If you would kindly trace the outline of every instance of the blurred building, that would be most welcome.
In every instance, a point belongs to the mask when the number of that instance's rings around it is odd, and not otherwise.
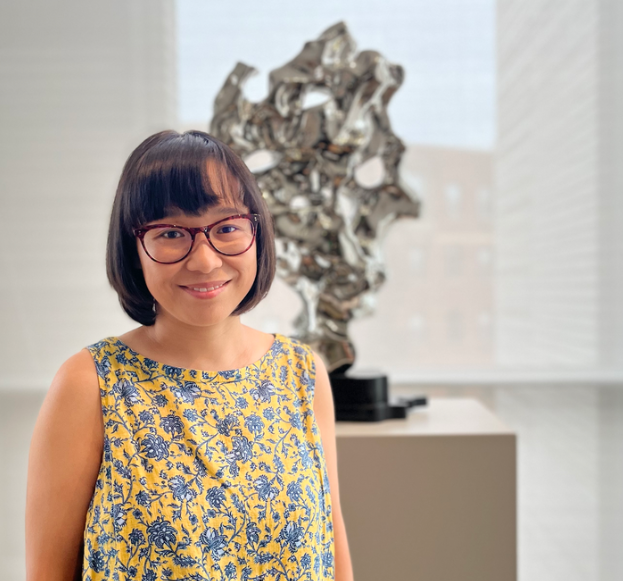
[[[387,267],[387,280],[379,293],[375,315],[352,322],[351,328],[357,351],[357,368],[379,368],[399,381],[417,380],[419,373],[453,369],[480,369],[493,365],[493,327],[492,168],[492,155],[488,152],[411,145],[404,154],[401,166],[402,178],[422,199],[422,213],[419,219],[402,219],[390,226],[383,248]],[[268,299],[245,317],[246,322],[268,331],[291,332],[293,319],[301,307],[299,299],[289,287],[277,279]]]
[[[384,246],[388,272],[388,281],[379,294],[378,310],[374,317],[356,322],[353,326],[360,357],[359,366],[384,367],[395,379],[416,380],[418,371],[442,369],[490,367],[493,362],[493,285],[491,276],[493,259],[491,214],[492,192],[492,155],[488,152],[420,146],[410,146],[403,157],[401,171],[403,178],[422,198],[422,214],[418,220],[401,219],[391,227]]]

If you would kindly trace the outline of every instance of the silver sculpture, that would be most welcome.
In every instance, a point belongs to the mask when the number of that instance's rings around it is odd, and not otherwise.
[[[343,372],[355,362],[355,351],[348,334],[349,320],[374,312],[377,291],[386,279],[380,245],[389,223],[402,216],[418,217],[419,203],[415,194],[399,182],[398,166],[405,148],[401,140],[392,132],[386,109],[389,101],[403,82],[403,68],[389,62],[375,50],[358,52],[344,22],[325,30],[317,40],[306,43],[301,53],[288,63],[270,73],[268,97],[260,102],[252,103],[243,96],[243,86],[256,69],[238,62],[216,97],[210,132],[250,162],[260,152],[270,159],[264,168],[254,168],[258,183],[273,216],[277,240],[278,274],[300,294],[305,306],[295,323],[299,339],[311,345],[324,357],[330,372]],[[315,106],[306,106],[306,98],[313,92],[325,93],[326,101]],[[365,180],[365,174],[375,163],[380,170],[376,184]]]

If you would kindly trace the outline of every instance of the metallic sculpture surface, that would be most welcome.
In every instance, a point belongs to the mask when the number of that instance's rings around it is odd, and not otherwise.
[[[389,101],[403,82],[403,68],[389,62],[375,50],[358,52],[344,22],[325,30],[317,40],[306,43],[301,53],[288,63],[270,73],[268,96],[262,102],[252,103],[243,96],[244,83],[256,70],[239,62],[228,77],[216,98],[210,131],[244,158],[253,171],[273,216],[277,239],[278,275],[298,291],[304,302],[304,309],[295,322],[298,338],[309,344],[323,356],[331,372],[343,372],[354,363],[355,352],[348,334],[349,320],[373,312],[377,291],[386,278],[380,245],[389,224],[400,216],[418,217],[419,204],[414,193],[399,182],[398,166],[405,148],[400,139],[392,132],[386,109]],[[324,93],[324,102],[309,107],[306,102],[312,94]],[[257,167],[261,155],[268,159],[263,167]],[[377,176],[373,183],[369,177],[376,167]]]

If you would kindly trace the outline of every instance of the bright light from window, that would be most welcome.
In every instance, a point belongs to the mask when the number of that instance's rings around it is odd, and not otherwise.
[[[302,0],[295,2],[268,0],[259,7],[255,0],[237,0],[233,2],[206,2],[202,0],[177,0],[178,107],[181,124],[205,128],[211,118],[213,99],[238,60],[259,69],[260,74],[252,78],[245,89],[248,98],[259,101],[267,95],[269,71],[283,64],[298,54],[305,42],[315,38],[325,29],[341,20],[346,22],[360,50],[373,49],[405,68],[405,82],[390,104],[390,118],[395,131],[408,143],[486,150],[493,148],[495,131],[495,0],[363,0],[339,2],[324,0]]]

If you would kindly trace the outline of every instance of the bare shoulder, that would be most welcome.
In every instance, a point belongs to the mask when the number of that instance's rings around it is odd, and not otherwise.
[[[87,467],[92,476],[97,473],[104,437],[104,429],[99,386],[95,365],[88,351],[82,350],[68,359],[60,368],[53,380],[40,410],[31,440],[29,478],[34,474],[39,475],[33,480],[43,482],[48,478],[57,477],[60,471],[64,474],[63,478],[76,471],[81,472]]]
[[[65,361],[57,374],[57,378],[72,379],[82,379],[80,380],[90,379],[92,384],[97,384],[98,380],[95,366],[93,358],[88,349],[84,348]]]
[[[94,361],[88,350],[83,349],[71,357],[62,364],[52,381],[40,411],[36,431],[43,431],[48,432],[53,429],[61,432],[68,430],[83,434],[88,433],[92,443],[99,445],[99,441],[103,439],[103,423],[101,405],[99,381]]]
[[[82,401],[86,402],[95,400],[99,403],[99,381],[94,361],[90,353],[87,349],[82,349],[63,363],[56,374],[51,384],[48,394],[49,397],[70,397],[75,401]]]

